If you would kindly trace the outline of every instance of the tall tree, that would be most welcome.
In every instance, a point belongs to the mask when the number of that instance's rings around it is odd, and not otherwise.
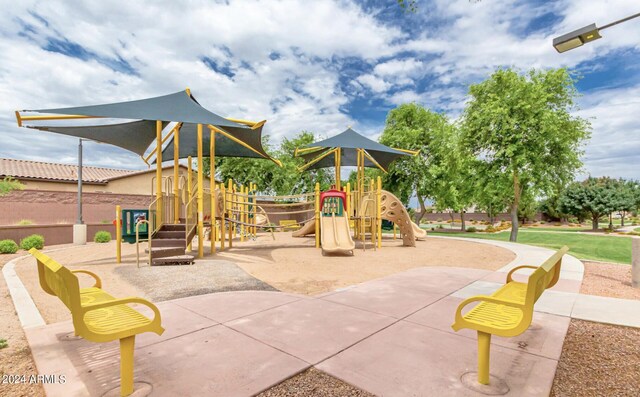
[[[301,172],[297,169],[305,162],[302,158],[294,157],[295,148],[313,143],[316,139],[313,133],[304,131],[290,139],[284,138],[278,146],[271,145],[268,136],[263,137],[263,146],[267,152],[283,163],[281,168],[273,162],[265,159],[229,158],[216,158],[216,177],[224,181],[231,179],[238,183],[247,185],[251,182],[257,185],[259,191],[265,194],[285,195],[312,192],[316,182],[320,183],[322,189],[327,189],[332,182],[331,174],[324,169]],[[209,170],[209,159],[205,157],[204,170],[208,176]]]
[[[415,193],[420,207],[421,219],[426,210],[426,200],[435,198],[434,194],[446,171],[445,160],[442,156],[447,156],[446,149],[442,146],[449,143],[443,137],[451,133],[452,127],[445,116],[426,109],[415,103],[401,105],[390,111],[387,117],[385,128],[380,138],[380,143],[393,147],[420,151],[417,156],[403,158],[395,161],[389,168],[389,173],[385,175],[384,182],[386,188],[398,195],[403,202],[408,202],[410,197]]]
[[[485,81],[471,86],[469,92],[471,99],[464,112],[464,137],[466,144],[484,165],[478,177],[485,185],[508,178],[510,182],[508,199],[512,222],[510,241],[516,241],[518,230],[518,211],[523,195],[534,197],[553,194],[558,186],[566,185],[573,180],[576,172],[582,165],[580,158],[583,146],[590,135],[590,125],[588,121],[571,114],[577,94],[573,79],[566,69],[544,70],[532,70],[524,74],[511,69],[499,69]]]
[[[563,193],[560,197],[560,208],[562,212],[574,215],[580,218],[586,215],[591,217],[593,230],[599,229],[599,219],[615,211],[619,202],[617,196],[618,183],[609,177],[595,178],[590,177],[582,182],[576,182],[570,185]]]

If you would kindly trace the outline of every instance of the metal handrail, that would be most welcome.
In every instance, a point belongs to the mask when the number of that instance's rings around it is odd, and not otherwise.
[[[149,234],[149,236],[147,240],[140,240],[139,235],[139,226],[144,223],[146,223],[149,230],[150,226],[150,225],[149,221],[145,220],[139,220],[136,224],[136,247],[137,263],[137,267],[140,268],[140,260],[139,243],[142,242],[147,241],[148,243],[149,259],[149,265],[151,265],[152,256],[151,251],[151,234]]]

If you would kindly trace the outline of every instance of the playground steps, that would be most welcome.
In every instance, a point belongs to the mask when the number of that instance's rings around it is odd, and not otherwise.
[[[186,225],[182,223],[180,224],[164,224],[158,232],[156,232],[152,239],[151,258],[151,265],[169,265],[192,264],[194,261],[194,257],[190,255],[186,255],[186,247],[193,237],[193,232],[185,239]]]

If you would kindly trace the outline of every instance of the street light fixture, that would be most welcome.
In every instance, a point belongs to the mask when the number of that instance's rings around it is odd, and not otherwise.
[[[640,13],[638,13],[613,22],[598,28],[595,23],[589,25],[553,39],[553,45],[557,52],[562,53],[581,46],[584,44],[601,38],[600,31],[610,27],[637,17],[640,17]]]

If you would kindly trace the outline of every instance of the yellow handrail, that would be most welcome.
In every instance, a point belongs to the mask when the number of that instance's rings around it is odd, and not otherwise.
[[[149,221],[145,220],[139,220],[136,224],[136,243],[137,265],[138,269],[140,267],[140,260],[139,243],[142,241],[147,241],[148,243],[149,259],[149,265],[151,266],[152,255],[151,252],[151,234],[149,234],[149,236],[147,240],[140,240],[139,235],[139,228],[140,224],[146,223],[149,230]]]

